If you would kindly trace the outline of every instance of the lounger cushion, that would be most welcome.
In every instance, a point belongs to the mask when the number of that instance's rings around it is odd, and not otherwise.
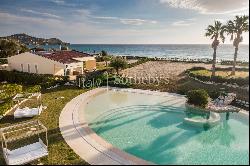
[[[16,149],[11,151],[9,150],[4,148],[4,152],[8,153],[7,154],[5,157],[8,165],[19,165],[31,162],[32,161],[38,159],[47,155],[48,155],[48,152],[46,148],[39,142],[29,145]]]

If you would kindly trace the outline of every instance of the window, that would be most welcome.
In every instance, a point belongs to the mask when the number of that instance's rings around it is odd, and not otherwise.
[[[35,71],[37,75],[38,73],[38,67],[39,66],[35,65]]]
[[[30,64],[28,64],[28,73],[30,73]]]
[[[23,64],[21,64],[21,70],[23,73]]]

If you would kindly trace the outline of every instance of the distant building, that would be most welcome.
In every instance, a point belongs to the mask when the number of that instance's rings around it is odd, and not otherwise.
[[[96,69],[96,59],[92,55],[80,52],[74,51],[62,51],[48,52],[42,51],[44,52],[40,52],[32,53],[28,52],[12,56],[8,58],[8,65],[10,69],[10,70],[14,70],[24,72],[42,74],[49,74],[61,76],[73,76],[81,74],[85,71],[92,71]]]

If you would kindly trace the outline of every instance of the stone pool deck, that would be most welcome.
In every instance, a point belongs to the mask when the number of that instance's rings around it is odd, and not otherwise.
[[[88,124],[84,118],[84,109],[86,105],[92,97],[107,90],[106,88],[99,88],[92,90],[78,96],[68,103],[64,108],[61,113],[59,120],[59,126],[63,137],[67,143],[74,151],[77,154],[85,161],[92,165],[154,165],[154,164],[138,158],[123,151],[119,149],[114,147],[110,144],[97,135],[88,125]]]

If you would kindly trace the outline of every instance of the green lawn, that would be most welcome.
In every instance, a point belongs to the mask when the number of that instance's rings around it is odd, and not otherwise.
[[[31,119],[14,120],[12,113],[4,118],[0,121],[0,127],[8,126],[8,125],[26,121],[31,120],[38,119],[46,126],[48,130],[49,152],[49,156],[44,158],[39,162],[34,162],[31,164],[37,164],[41,162],[45,165],[87,165],[87,163],[80,158],[66,143],[61,135],[59,127],[59,117],[62,110],[66,104],[72,99],[82,93],[86,91],[86,90],[66,86],[64,87],[60,87],[56,89],[43,92],[42,99],[43,105],[49,107],[38,117]],[[1,151],[0,158],[0,165],[5,164],[2,153]],[[63,96],[63,99],[57,99],[55,98]]]

